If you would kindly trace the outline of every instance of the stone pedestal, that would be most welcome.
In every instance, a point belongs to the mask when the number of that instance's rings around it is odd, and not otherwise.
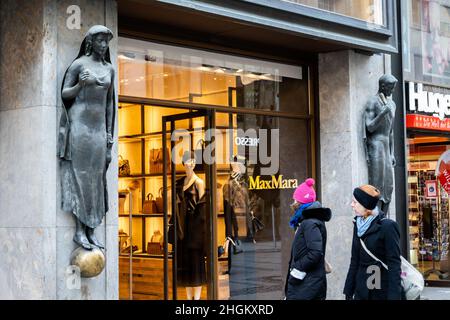
[[[113,62],[116,66],[117,38],[117,3],[112,0],[1,0],[0,6],[0,78],[0,182],[0,258],[0,299],[118,299],[117,212],[117,160],[113,160],[107,175],[110,200],[110,209],[102,225],[96,229],[96,235],[101,242],[106,244],[106,268],[98,277],[82,280],[77,288],[70,286],[70,256],[76,245],[71,241],[76,227],[72,214],[61,211],[59,165],[56,150],[59,116],[61,104],[60,89],[64,72],[76,56],[86,32],[92,25],[103,24],[112,30],[115,37],[110,44]],[[70,30],[67,25],[67,8],[72,5],[80,7],[81,29]],[[113,159],[117,158],[117,141],[113,151]]]
[[[333,271],[328,277],[328,299],[341,299],[350,260],[353,229],[351,204],[353,188],[368,183],[368,171],[363,140],[363,132],[364,128],[363,115],[365,104],[370,97],[378,92],[378,78],[385,73],[390,73],[390,66],[389,59],[383,55],[375,55],[369,56],[356,53],[352,51],[342,51],[319,55],[320,150],[321,198],[323,205],[332,209],[333,215],[332,219],[327,225],[328,234],[327,251],[327,260],[334,266]],[[390,204],[390,212],[395,212],[395,198]],[[395,215],[391,214],[392,219]]]

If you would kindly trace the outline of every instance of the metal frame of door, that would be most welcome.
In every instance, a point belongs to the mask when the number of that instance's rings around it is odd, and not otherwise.
[[[206,204],[209,217],[207,224],[208,235],[210,240],[207,249],[207,298],[210,300],[218,298],[218,284],[215,276],[218,270],[217,261],[217,250],[215,249],[217,241],[217,215],[215,203],[216,203],[216,164],[204,164],[205,172],[206,186],[205,190],[207,199]],[[215,128],[215,110],[201,110],[168,116],[162,118],[163,149],[167,147],[167,136],[170,132],[170,138],[175,128],[175,121],[190,120],[194,118],[204,117],[205,121],[205,134],[210,135],[208,129]],[[167,153],[163,151],[163,179],[164,237],[164,299],[169,300],[169,262],[168,239],[168,224],[169,220],[168,213],[168,174],[167,159]],[[172,255],[172,299],[177,301],[177,248],[174,244]],[[172,214],[174,214],[176,205],[176,166],[172,164],[170,175],[171,180],[172,204]],[[205,143],[208,144],[212,142],[212,136],[205,136]],[[176,245],[177,237],[177,228],[174,228],[174,242]],[[171,149],[173,150],[175,143],[171,139]],[[167,133],[167,124],[170,124],[169,131]],[[176,215],[174,215],[174,223],[176,226]],[[213,158],[216,155],[212,154]]]

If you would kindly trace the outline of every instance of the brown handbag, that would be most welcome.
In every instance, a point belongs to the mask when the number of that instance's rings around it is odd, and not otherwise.
[[[148,195],[147,193],[147,199],[144,201],[143,206],[143,214],[153,214],[157,213],[156,207],[156,203],[154,199],[153,194],[149,193]]]
[[[119,157],[118,166],[119,176],[129,176],[130,174],[130,169],[129,160],[123,159],[123,158],[120,154]]]
[[[150,150],[149,163],[149,171],[151,174],[155,174],[162,173],[163,171],[163,148],[158,148],[160,149],[152,149]],[[171,169],[171,163],[168,148],[164,148],[164,149],[166,153],[167,165],[167,169],[169,173]]]
[[[159,243],[149,242],[147,244],[147,252],[148,254],[152,254],[157,255],[162,254],[162,249]]]
[[[147,243],[147,253],[150,254],[163,254],[163,237],[160,231],[158,230],[156,231],[155,231],[151,238],[151,241]]]

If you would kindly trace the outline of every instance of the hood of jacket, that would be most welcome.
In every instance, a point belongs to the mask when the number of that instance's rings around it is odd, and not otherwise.
[[[329,208],[325,208],[319,203],[321,202],[316,201],[309,207],[304,210],[302,214],[302,220],[310,219],[314,218],[322,221],[327,222],[331,220],[332,214],[331,210]]]

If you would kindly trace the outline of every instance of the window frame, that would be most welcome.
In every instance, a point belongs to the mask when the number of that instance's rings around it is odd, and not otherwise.
[[[386,3],[384,15],[386,26],[375,25],[364,21],[319,9],[282,1],[264,0],[228,0],[219,3],[213,0],[186,0],[182,1],[176,0],[160,0],[156,2],[169,6],[176,6],[186,11],[215,16],[221,19],[241,24],[243,29],[256,28],[264,28],[296,36],[335,44],[341,48],[353,49],[370,54],[377,53],[398,54],[399,46],[399,38],[398,31],[400,27],[398,12],[400,0],[382,0]]]
[[[349,16],[338,13],[291,2],[280,0],[272,1],[274,0],[240,0],[240,1],[267,7],[274,9],[299,15],[319,20],[330,23],[333,23],[365,31],[376,34],[392,37],[394,34],[394,27],[395,23],[394,16],[395,9],[394,5],[395,1],[391,1],[383,0],[383,17],[384,25],[380,25]]]

